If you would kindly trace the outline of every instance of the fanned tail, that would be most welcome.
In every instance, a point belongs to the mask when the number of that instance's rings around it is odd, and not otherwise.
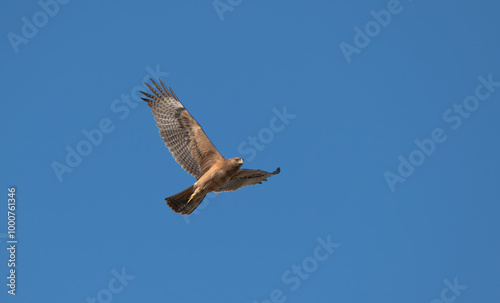
[[[190,197],[192,196],[195,191],[194,186],[191,186],[183,191],[176,194],[165,199],[168,205],[174,212],[183,214],[191,214],[198,206],[204,199],[205,195],[201,196],[195,196],[189,201]]]

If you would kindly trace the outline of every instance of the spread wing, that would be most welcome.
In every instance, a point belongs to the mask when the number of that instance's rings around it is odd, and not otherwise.
[[[165,144],[177,162],[189,173],[198,179],[218,160],[223,158],[206,135],[201,127],[181,103],[170,87],[168,90],[160,78],[161,87],[154,81],[150,79],[155,88],[151,87],[148,83],[145,83],[150,90],[152,94],[140,92],[150,99],[142,98],[151,108],[161,136]]]
[[[273,175],[280,174],[280,168],[278,168],[273,172],[267,172],[260,170],[256,169],[252,170],[246,169],[241,169],[223,186],[213,191],[216,192],[222,192],[233,191],[238,189],[249,185],[260,184],[264,181],[267,181],[267,178]]]

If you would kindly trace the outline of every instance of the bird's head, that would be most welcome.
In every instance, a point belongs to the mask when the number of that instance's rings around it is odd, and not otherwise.
[[[241,166],[243,164],[244,160],[240,157],[236,157],[232,159],[234,160],[233,161]]]

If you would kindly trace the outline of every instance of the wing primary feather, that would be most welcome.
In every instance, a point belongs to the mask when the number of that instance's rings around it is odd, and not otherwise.
[[[171,93],[173,97],[177,100],[179,100],[173,91],[171,87],[169,87]]]
[[[160,93],[160,94],[165,95],[166,95],[165,92],[163,92],[162,88],[152,79],[150,79],[153,84]]]
[[[154,96],[148,93],[140,91],[142,94],[149,98],[154,100],[156,98]]]
[[[171,96],[169,91],[161,79],[158,80],[160,81],[162,88],[163,86],[163,89],[168,96]]]
[[[144,101],[147,102],[148,106],[152,108],[152,103],[151,105],[152,102],[153,101],[145,98],[140,98]]]
[[[156,97],[160,100],[162,99],[162,98],[161,94],[154,89],[147,83],[145,83],[145,84]]]

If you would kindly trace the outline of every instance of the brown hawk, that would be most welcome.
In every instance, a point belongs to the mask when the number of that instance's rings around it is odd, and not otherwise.
[[[260,184],[269,177],[280,172],[280,167],[273,172],[267,172],[256,169],[241,169],[244,160],[239,157],[227,159],[220,154],[206,135],[201,127],[181,103],[170,87],[168,90],[160,78],[161,87],[154,80],[150,79],[155,88],[146,83],[152,94],[140,92],[148,98],[142,98],[151,108],[161,136],[164,142],[177,162],[189,173],[195,177],[197,181],[192,186],[181,192],[165,199],[168,205],[173,211],[183,214],[191,214],[209,192],[220,192],[233,191],[248,185]]]

